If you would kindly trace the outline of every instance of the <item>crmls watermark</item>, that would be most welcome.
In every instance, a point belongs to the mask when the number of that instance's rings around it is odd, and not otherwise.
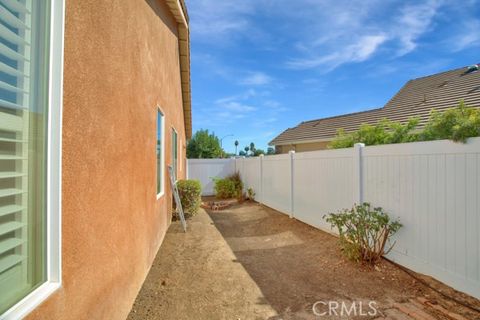
[[[346,302],[344,301],[318,301],[313,304],[312,310],[315,316],[337,316],[341,317],[360,316],[376,316],[379,312],[377,309],[377,303],[374,301],[365,302],[361,301]]]

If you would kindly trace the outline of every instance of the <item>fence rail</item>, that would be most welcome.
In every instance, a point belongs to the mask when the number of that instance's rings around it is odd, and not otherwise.
[[[199,179],[208,192],[213,191],[212,184],[204,176],[218,174],[221,178],[238,170],[246,187],[255,189],[257,201],[306,223],[328,232],[333,232],[323,218],[325,214],[350,207],[355,203],[364,201],[383,208],[393,217],[398,217],[404,227],[395,235],[396,245],[388,258],[415,271],[432,276],[455,288],[480,298],[480,138],[474,138],[463,144],[446,141],[438,141],[364,147],[360,144],[348,149],[328,150],[250,158],[242,158],[223,160],[189,160],[189,177]]]

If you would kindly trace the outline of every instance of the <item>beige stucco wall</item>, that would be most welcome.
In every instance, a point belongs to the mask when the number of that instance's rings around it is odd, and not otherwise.
[[[293,150],[296,152],[305,152],[310,151],[323,150],[327,149],[327,145],[329,144],[329,141],[321,141],[323,142],[304,143],[294,144],[288,145],[276,146],[276,152],[279,153],[287,153],[291,150]]]
[[[62,258],[63,286],[29,315],[27,319],[125,319],[159,248],[171,219],[171,194],[168,187],[166,194],[157,201],[156,194],[156,126],[157,104],[165,112],[165,136],[166,164],[171,163],[171,127],[176,127],[182,145],[179,177],[185,177],[185,137],[180,80],[177,29],[176,23],[163,2],[130,0],[67,0],[66,15],[63,131]]]

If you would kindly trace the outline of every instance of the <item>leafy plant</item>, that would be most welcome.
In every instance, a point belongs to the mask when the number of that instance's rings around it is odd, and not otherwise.
[[[373,145],[435,140],[448,139],[458,142],[466,142],[466,138],[480,136],[480,109],[466,106],[461,100],[457,107],[440,112],[435,110],[431,111],[430,117],[423,130],[418,130],[419,118],[412,118],[406,123],[395,122],[384,119],[374,125],[368,124],[362,124],[358,130],[354,132],[346,132],[342,129],[338,129],[335,139],[327,146],[332,149],[352,147],[356,143],[363,143],[366,145]]]
[[[241,193],[243,189],[243,183],[241,179],[240,173],[237,170],[237,172],[233,174],[226,177],[226,179],[233,181],[237,195],[237,197],[239,192]]]
[[[177,187],[180,199],[184,213],[186,218],[196,215],[200,206],[201,202],[201,185],[200,181],[196,180],[179,180],[177,183]]]
[[[262,149],[254,149],[253,156],[259,156],[266,153],[265,152],[263,149]]]
[[[214,178],[214,188],[217,199],[237,198],[241,199],[243,195],[243,183],[241,179],[240,174],[237,172],[233,174],[222,179]]]
[[[213,179],[214,183],[214,187],[216,198],[221,199],[225,199],[232,198],[236,196],[236,189],[234,181],[231,180],[226,178],[222,179],[218,178]]]
[[[209,131],[201,129],[195,133],[188,143],[187,148],[187,158],[193,159],[200,158],[219,158],[223,156],[224,152],[221,147],[219,138],[213,133],[209,133]]]
[[[253,189],[254,188],[249,187],[247,190],[247,195],[248,199],[253,201],[254,199],[255,201],[255,196],[256,194]]]
[[[358,131],[347,133],[344,129],[339,129],[336,136],[333,141],[329,144],[329,148],[335,149],[352,147],[356,143],[363,143],[366,145],[373,145],[410,142],[418,140],[418,133],[414,132],[419,122],[419,118],[411,118],[407,123],[403,124],[399,122],[394,122],[387,119],[383,119],[374,125],[368,124],[362,124]]]
[[[455,108],[449,109],[443,112],[439,112],[433,109],[430,115],[430,119],[421,135],[422,140],[427,140],[450,139],[457,142],[461,142],[465,143],[467,138],[472,137],[480,136],[480,109],[469,107],[465,105],[464,101],[460,101],[459,105]]]
[[[374,265],[381,257],[389,252],[393,247],[395,243],[390,244],[390,238],[403,226],[396,220],[391,220],[387,213],[384,212],[382,208],[378,207],[374,208],[368,203],[364,203],[360,205],[356,205],[351,209],[346,209],[336,213],[331,213],[325,216],[327,222],[338,229],[340,238],[340,243],[343,253],[350,259],[356,261],[363,261]],[[385,249],[388,241],[389,247]]]

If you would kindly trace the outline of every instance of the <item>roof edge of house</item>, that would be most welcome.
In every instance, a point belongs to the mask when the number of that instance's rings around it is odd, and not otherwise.
[[[187,8],[184,0],[165,0],[165,1],[178,25],[179,58],[181,77],[181,84],[184,118],[186,139],[190,139],[192,135],[192,122],[191,99],[191,92],[190,43],[189,20]]]
[[[380,108],[376,108],[365,110],[354,112],[336,115],[327,117],[304,121],[298,124],[296,127],[298,127],[298,125],[311,122],[317,122],[322,120],[326,120],[338,118],[348,116],[360,114],[365,113],[374,112],[385,109],[383,108],[385,107],[378,107]]]
[[[310,141],[304,140],[301,143],[300,140],[288,140],[282,141],[279,143],[275,143],[275,140],[279,137],[284,133],[290,130],[292,130],[296,128],[302,124],[313,122],[318,122],[322,120],[325,120],[332,119],[361,114],[363,113],[376,112],[380,111],[384,109],[384,107],[380,107],[382,108],[377,108],[366,110],[350,113],[333,116],[311,120],[300,122],[299,124],[292,128],[287,128],[287,129],[283,131],[268,143],[269,146],[278,145],[285,145],[305,143],[320,142],[326,141],[330,141],[332,139],[314,139]]]
[[[300,140],[286,140],[279,143],[273,143],[274,140],[271,141],[267,144],[270,146],[280,146],[291,145],[296,144],[294,145],[312,143],[323,142],[327,142],[332,141],[333,137],[331,138],[322,138],[318,139]]]

